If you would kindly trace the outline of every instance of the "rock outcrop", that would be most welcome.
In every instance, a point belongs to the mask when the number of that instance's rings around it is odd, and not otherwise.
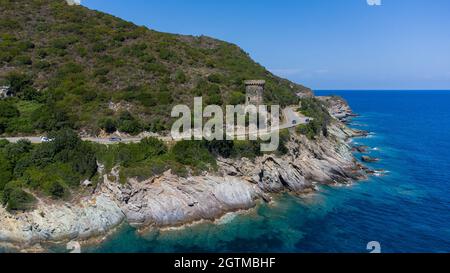
[[[363,162],[371,163],[378,162],[379,160],[378,158],[374,158],[369,156],[362,156],[361,158]]]
[[[331,115],[342,122],[347,122],[349,118],[356,116],[357,116],[351,109],[348,104],[342,97],[334,96],[319,96],[317,98],[326,104]]]
[[[360,153],[364,154],[369,152],[369,147],[364,145],[356,145],[358,146],[354,146],[352,149],[352,150],[357,152]]]
[[[113,201],[110,196],[103,193],[99,193],[91,197],[86,197],[74,204],[64,203],[50,203],[39,200],[38,208],[30,212],[23,213],[11,214],[2,207],[0,207],[0,243],[14,243],[26,245],[31,245],[38,242],[47,241],[57,241],[75,239],[83,240],[95,236],[102,235],[122,223],[125,216],[118,204]]]
[[[156,226],[160,227],[180,225],[201,220],[211,220],[221,216],[226,212],[251,208],[256,205],[256,201],[263,192],[254,184],[232,177],[221,177],[208,175],[196,177],[180,178],[169,171],[160,176],[143,182],[132,180],[126,185],[122,185],[106,180],[99,191],[108,193],[117,197],[115,201],[119,204],[129,223],[138,226]]]

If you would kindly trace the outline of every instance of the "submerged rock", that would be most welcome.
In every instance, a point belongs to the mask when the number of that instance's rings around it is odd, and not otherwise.
[[[369,156],[362,156],[361,158],[363,162],[371,163],[378,162],[379,160],[378,158],[374,158]]]
[[[352,150],[360,153],[368,153],[369,151],[369,147],[364,145],[360,145],[358,146],[354,146]]]

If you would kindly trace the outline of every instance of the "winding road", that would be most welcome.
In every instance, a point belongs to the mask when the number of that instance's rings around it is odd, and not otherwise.
[[[301,115],[295,111],[295,107],[288,107],[283,109],[284,121],[279,127],[273,128],[269,131],[264,130],[255,132],[246,132],[245,136],[252,134],[266,135],[281,130],[295,127],[302,124],[306,124],[312,119]],[[121,143],[137,143],[146,137],[124,137],[119,141],[113,141],[109,138],[100,138],[88,137],[86,138],[82,138],[83,141],[87,141],[107,145]],[[38,136],[26,136],[22,137],[1,137],[0,139],[4,139],[12,143],[17,143],[18,141],[23,139],[28,140],[32,143],[38,144],[43,142],[42,138]],[[157,138],[165,142],[177,142],[183,139],[175,139],[169,136],[163,136]],[[235,137],[242,137],[243,135],[238,135]]]

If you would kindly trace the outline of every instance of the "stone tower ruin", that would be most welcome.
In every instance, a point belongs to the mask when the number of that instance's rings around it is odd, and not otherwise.
[[[262,104],[263,104],[263,96],[265,84],[265,80],[247,80],[249,81],[245,81],[246,91],[246,105],[253,105],[258,106]]]
[[[67,4],[72,6],[73,5],[81,5],[81,0],[66,0]]]

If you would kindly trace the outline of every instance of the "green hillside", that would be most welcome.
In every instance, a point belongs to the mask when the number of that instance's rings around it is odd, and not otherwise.
[[[103,128],[109,131],[116,129],[133,134],[146,130],[163,131],[170,126],[170,111],[173,105],[180,103],[192,104],[193,96],[202,96],[207,104],[238,104],[244,100],[243,79],[265,79],[267,83],[266,102],[278,102],[283,105],[297,103],[296,92],[310,93],[309,89],[277,77],[252,60],[247,53],[235,45],[207,37],[186,36],[163,33],[141,27],[104,13],[93,11],[81,6],[68,6],[64,0],[0,0],[0,84],[11,85],[16,95],[14,99],[9,99],[0,103],[0,133],[11,135],[36,133],[69,127],[95,135]]]

